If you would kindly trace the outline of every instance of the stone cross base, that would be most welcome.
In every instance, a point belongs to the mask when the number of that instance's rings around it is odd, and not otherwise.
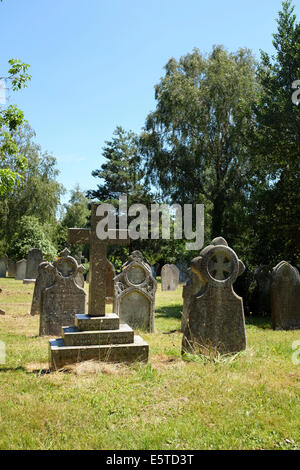
[[[71,327],[62,327],[62,338],[49,341],[49,365],[51,369],[57,370],[62,368],[66,365],[93,359],[98,361],[123,363],[124,362],[129,363],[138,361],[143,362],[148,362],[149,346],[140,336],[134,335],[134,331],[126,324],[120,324],[119,318],[116,314],[112,313],[99,317],[93,317],[83,314],[75,316],[75,325]]]

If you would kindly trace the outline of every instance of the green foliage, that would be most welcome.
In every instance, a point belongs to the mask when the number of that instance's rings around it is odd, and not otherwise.
[[[89,198],[104,201],[114,202],[122,195],[126,195],[128,199],[128,203],[132,202],[136,203],[145,201],[148,189],[143,180],[143,174],[141,158],[139,153],[138,136],[130,131],[125,131],[122,127],[118,126],[114,131],[112,140],[106,141],[106,145],[103,149],[102,156],[106,159],[105,163],[101,165],[101,169],[98,169],[92,172],[93,176],[101,180],[97,190],[90,190],[87,194]]]
[[[255,234],[252,241],[253,247],[253,258],[256,254],[256,264],[267,260],[277,263],[281,259],[286,259],[296,264],[300,262],[300,249],[299,245],[300,233],[299,221],[300,209],[300,107],[292,103],[292,82],[300,78],[300,23],[296,22],[296,17],[290,1],[284,1],[277,21],[279,30],[274,34],[273,44],[275,49],[275,55],[271,57],[266,53],[262,52],[261,57],[261,63],[258,70],[258,78],[261,84],[261,92],[259,101],[255,110],[257,121],[257,129],[254,142],[256,153],[259,159],[259,165],[253,185],[251,197],[251,218],[250,223]]]
[[[16,91],[22,88],[27,87],[27,82],[32,78],[30,74],[26,73],[30,66],[31,65],[21,62],[20,59],[11,59],[7,62],[10,64],[10,68],[8,71],[9,75],[8,80],[12,81],[11,82],[13,91]]]
[[[126,131],[121,127],[117,127],[111,140],[107,141],[102,154],[106,161],[102,164],[100,169],[93,171],[92,175],[101,180],[97,190],[91,190],[86,194],[92,199],[96,199],[102,202],[107,202],[116,207],[117,214],[118,200],[121,195],[127,196],[127,201],[128,207],[136,203],[140,203],[145,204],[150,213],[150,206],[154,199],[144,178],[144,172],[140,152],[138,136],[130,131]],[[162,245],[168,245],[160,240],[137,240],[131,242],[130,251],[137,250],[144,251],[149,262],[153,262],[162,256]],[[127,258],[129,253],[129,248],[113,246],[109,248],[109,256],[118,271]],[[168,242],[169,252],[171,252],[171,244]],[[133,218],[128,217],[128,223]]]
[[[57,230],[57,243],[60,251],[68,244],[68,228],[84,228],[88,226],[91,212],[89,206],[89,201],[84,194],[80,189],[79,185],[77,185],[74,190],[71,191],[71,196],[67,205],[66,203],[63,208],[64,212],[62,216],[60,221],[58,222],[56,232]],[[77,251],[80,250],[84,252],[84,256],[87,257],[88,255],[88,247],[84,246],[77,246]]]
[[[56,218],[57,208],[60,201],[60,197],[63,192],[63,188],[56,180],[58,173],[56,166],[56,159],[46,152],[42,152],[41,147],[34,142],[34,133],[27,123],[14,132],[13,139],[14,143],[27,160],[27,166],[21,172],[22,178],[18,187],[13,189],[8,193],[0,198],[0,239],[4,240],[8,247],[15,232],[16,225],[23,216],[34,216],[47,231],[47,235],[55,244],[56,228],[57,223]],[[8,170],[14,171],[14,158],[7,159],[5,165],[9,166]]]
[[[22,179],[22,172],[26,167],[26,159],[22,154],[13,137],[13,133],[24,123],[24,116],[22,111],[15,106],[11,105],[6,108],[0,110],[0,196],[10,193],[14,187],[19,185]],[[10,67],[8,73],[8,77],[0,77],[2,79],[11,84],[13,91],[16,91],[27,86],[27,82],[32,78],[27,72],[29,65],[21,62],[19,59],[10,59],[9,62]]]
[[[89,201],[84,194],[80,189],[79,185],[77,185],[74,190],[71,191],[71,196],[69,200],[69,203],[64,205],[65,213],[60,223],[65,227],[69,228],[74,227],[86,227],[90,216]]]
[[[235,201],[243,200],[254,162],[254,156],[249,154],[249,143],[254,126],[253,115],[251,107],[256,99],[255,64],[253,57],[249,50],[241,49],[235,53],[228,53],[220,46],[216,46],[206,59],[197,49],[178,60],[172,59],[167,63],[165,75],[156,87],[155,97],[157,101],[156,110],[148,116],[145,131],[141,138],[142,151],[145,156],[147,173],[153,184],[160,185],[165,196],[169,197],[172,202],[185,203],[211,203],[212,231],[213,236],[220,235],[224,227],[225,213]]]
[[[57,254],[56,249],[50,240],[46,236],[44,228],[37,218],[32,216],[23,216],[16,227],[16,231],[11,241],[10,247],[7,254],[14,259],[19,260],[26,257],[30,249],[37,248],[43,252],[44,259],[52,261],[56,258]]]

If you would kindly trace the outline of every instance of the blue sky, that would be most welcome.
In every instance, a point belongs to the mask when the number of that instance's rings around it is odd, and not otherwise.
[[[155,108],[154,87],[164,73],[163,67],[171,57],[179,58],[196,47],[203,52],[209,52],[214,44],[223,44],[230,52],[242,47],[249,47],[259,58],[259,48],[272,53],[272,34],[276,29],[275,19],[281,7],[281,0],[149,0],[5,0],[0,5],[0,18],[2,43],[0,50],[0,75],[5,75],[8,59],[17,57],[31,65],[32,80],[27,89],[10,95],[10,103],[17,103],[36,132],[36,141],[57,158],[60,173],[59,180],[70,191],[78,182],[82,190],[95,188],[97,181],[91,175],[92,170],[99,168],[102,162],[101,150],[106,140],[110,139],[117,124],[139,133],[145,122],[146,115]],[[296,0],[296,15],[300,18],[300,4]]]

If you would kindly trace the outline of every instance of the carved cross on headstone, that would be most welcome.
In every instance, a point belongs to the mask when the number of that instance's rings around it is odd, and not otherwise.
[[[226,254],[222,252],[219,252],[214,255],[211,259],[209,265],[209,270],[212,276],[213,277],[218,280],[224,280],[228,278],[232,271],[232,268],[230,260]]]
[[[75,228],[69,228],[69,242],[72,244],[88,244],[90,247],[90,262],[89,293],[88,314],[91,316],[105,316],[106,283],[106,273],[107,251],[108,245],[129,245],[129,239],[127,230],[108,230],[108,238],[104,240],[99,239],[96,234],[97,218],[96,214],[97,208],[100,204],[92,204],[91,225],[91,229]],[[115,232],[116,239],[109,238],[109,236]]]

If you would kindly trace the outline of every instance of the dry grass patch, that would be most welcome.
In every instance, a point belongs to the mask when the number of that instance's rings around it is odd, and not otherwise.
[[[118,363],[111,363],[99,362],[92,360],[82,362],[68,365],[67,365],[59,371],[62,372],[68,372],[73,373],[78,376],[85,376],[102,374],[105,375],[118,376],[123,375],[121,376],[127,375],[131,373],[131,369],[126,364]]]

